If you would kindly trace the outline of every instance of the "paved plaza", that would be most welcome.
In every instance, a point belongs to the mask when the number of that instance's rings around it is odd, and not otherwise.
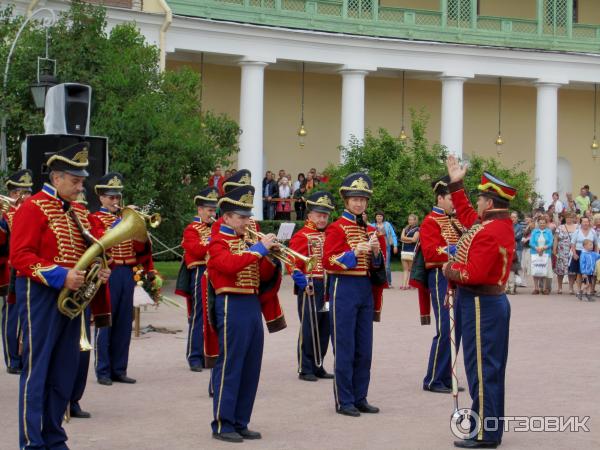
[[[89,374],[88,387],[81,405],[94,416],[90,420],[74,419],[66,426],[71,449],[184,449],[245,447],[258,449],[450,449],[454,438],[449,427],[453,405],[452,396],[423,392],[421,386],[434,327],[420,327],[416,291],[386,290],[382,321],[374,325],[374,353],[369,401],[382,409],[381,413],[354,418],[335,415],[331,379],[313,383],[298,381],[296,371],[296,344],[298,321],[290,280],[286,279],[282,286],[281,296],[288,324],[288,329],[265,337],[265,347],[260,384],[250,427],[263,433],[263,440],[238,444],[221,443],[211,438],[212,401],[207,395],[208,371],[193,373],[187,367],[185,356],[187,322],[184,308],[163,306],[142,313],[142,327],[149,325],[182,331],[174,334],[152,332],[132,340],[128,374],[139,381],[134,385],[115,384],[109,387],[97,384],[92,369]],[[505,432],[501,449],[600,449],[600,300],[594,303],[582,302],[570,295],[530,296],[530,289],[521,289],[521,293],[511,297],[512,315],[507,377],[506,414],[512,416],[591,416],[587,423],[590,432]],[[2,426],[1,449],[17,449],[18,377],[2,371],[0,375],[0,422]],[[462,357],[459,361],[459,384],[466,386]],[[458,399],[461,407],[471,406],[468,394],[463,392]],[[325,359],[326,370],[332,371],[332,356],[329,351]]]

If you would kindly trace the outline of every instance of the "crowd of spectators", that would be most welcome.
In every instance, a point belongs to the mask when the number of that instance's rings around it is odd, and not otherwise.
[[[569,294],[574,295],[581,300],[595,301],[596,292],[596,277],[600,275],[600,208],[600,201],[590,190],[586,184],[580,191],[579,195],[574,198],[571,193],[567,193],[563,202],[556,191],[552,197],[552,201],[547,208],[540,207],[521,221],[517,212],[512,212],[512,216],[516,245],[517,261],[513,266],[514,284],[508,288],[514,292],[517,285],[525,287],[527,275],[533,276],[534,284],[532,294],[550,295],[556,277],[555,290],[556,294],[562,294],[565,277],[568,282]]]
[[[293,180],[291,174],[282,169],[278,171],[277,176],[270,170],[266,172],[262,182],[263,210],[263,216],[265,220],[290,220],[294,211],[296,220],[305,220],[306,207],[304,199],[305,193],[315,188],[321,183],[326,183],[328,180],[324,174],[317,172],[316,168],[311,168],[306,174],[302,173],[298,174],[295,180]]]

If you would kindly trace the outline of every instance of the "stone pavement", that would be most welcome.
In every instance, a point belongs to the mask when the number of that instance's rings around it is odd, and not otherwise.
[[[298,381],[296,373],[296,343],[298,323],[290,281],[285,280],[281,295],[288,323],[286,330],[265,337],[265,348],[260,385],[250,427],[262,432],[263,439],[238,445],[256,449],[450,449],[454,438],[448,424],[453,407],[452,396],[423,392],[421,386],[434,327],[420,327],[415,291],[387,290],[385,294],[382,323],[375,324],[374,353],[369,401],[381,408],[381,414],[352,418],[335,415],[331,380],[322,380],[312,383]],[[512,416],[592,416],[587,423],[590,432],[505,432],[502,449],[600,449],[600,300],[594,303],[580,302],[570,295],[530,296],[530,289],[521,289],[521,294],[511,297],[512,316],[507,378],[506,414]],[[98,385],[91,369],[82,406],[94,416],[90,420],[73,419],[66,427],[72,449],[169,449],[230,448],[236,446],[211,440],[212,401],[207,396],[208,370],[198,374],[189,371],[185,360],[186,334],[185,309],[162,306],[142,313],[142,324],[181,330],[178,334],[150,333],[132,341],[128,374],[139,381],[134,385],[116,384],[110,387]],[[17,409],[18,377],[0,372],[0,449],[17,449]],[[459,361],[459,384],[466,386],[462,357]],[[459,407],[470,407],[468,393],[459,396]],[[332,371],[332,356],[327,353],[325,367]]]

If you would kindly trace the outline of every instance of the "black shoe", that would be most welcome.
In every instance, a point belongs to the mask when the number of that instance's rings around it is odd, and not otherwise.
[[[306,374],[300,373],[298,376],[299,379],[305,381],[314,382],[318,381],[318,377],[311,373],[310,374]]]
[[[358,417],[361,415],[359,410],[355,407],[354,406],[350,406],[348,407],[340,408],[336,409],[336,413],[344,415],[354,417]]]
[[[194,372],[202,372],[202,367],[200,366],[190,366],[190,370]]]
[[[465,439],[467,440],[454,441],[454,446],[460,448],[492,448],[494,449],[498,447],[499,443],[495,441],[480,441],[472,439]]]
[[[9,367],[7,367],[7,373],[12,374],[18,375],[22,373],[22,370],[17,368]]]
[[[445,387],[431,387],[425,386],[424,385],[423,390],[436,393],[441,393],[448,394],[452,393],[452,389],[444,386]]]
[[[242,430],[237,430],[237,432],[243,439],[254,440],[262,439],[262,436],[260,432],[252,431],[247,428]]]
[[[109,378],[98,378],[98,380],[97,380],[99,384],[109,386],[113,384],[112,380]]]
[[[461,386],[458,387],[458,392],[464,392],[465,390],[465,388]],[[447,388],[451,390],[449,391],[452,391],[452,388],[450,387]]]
[[[375,414],[380,412],[380,408],[370,405],[367,401],[363,403],[355,406],[361,413],[366,413]]]
[[[228,432],[222,433],[224,432],[220,433],[213,433],[213,435],[212,435],[214,439],[221,440],[226,442],[239,443],[243,442],[243,438],[242,437],[239,433],[235,432]]]
[[[70,412],[70,417],[73,418],[81,418],[85,419],[87,418],[91,418],[91,413],[84,411],[80,408],[76,409],[71,409]]]
[[[112,381],[122,383],[128,384],[132,384],[136,383],[136,380],[125,375],[122,375],[118,376],[114,376],[112,377]]]
[[[334,377],[334,375],[329,373],[323,369],[322,371],[315,374],[316,377],[322,379],[333,379]]]

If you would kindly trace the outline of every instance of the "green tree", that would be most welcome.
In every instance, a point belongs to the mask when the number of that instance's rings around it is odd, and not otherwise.
[[[376,135],[368,131],[363,144],[355,141],[347,148],[342,149],[345,156],[345,163],[335,166],[331,165],[325,170],[329,178],[328,184],[318,186],[333,193],[338,199],[338,214],[343,208],[343,203],[337,192],[343,178],[352,172],[363,171],[368,173],[373,180],[374,192],[368,210],[370,221],[377,210],[384,210],[388,219],[398,228],[403,227],[407,222],[407,216],[411,213],[417,214],[421,220],[429,211],[434,200],[431,188],[431,182],[446,173],[445,161],[447,153],[445,147],[438,145],[430,145],[426,137],[426,132],[428,117],[424,111],[411,111],[412,139],[403,141],[381,128]],[[476,189],[483,171],[487,170],[506,181],[517,188],[518,194],[511,207],[520,211],[530,211],[530,200],[533,196],[533,186],[530,174],[518,167],[505,168],[497,159],[474,156],[469,160],[470,168],[465,183],[467,190],[472,191]]]
[[[69,10],[61,15],[57,24],[50,29],[50,57],[57,60],[57,75],[60,81],[76,82],[91,85],[92,91],[91,135],[109,137],[110,170],[122,172],[126,180],[125,202],[140,205],[151,203],[164,219],[156,235],[173,247],[181,241],[181,231],[194,212],[192,200],[195,191],[204,186],[212,168],[218,164],[225,164],[237,150],[238,125],[228,117],[200,110],[201,81],[198,73],[186,68],[176,71],[159,72],[159,50],[147,42],[133,23],[120,24],[106,33],[106,13],[104,8],[75,1]],[[27,135],[43,131],[43,114],[33,108],[28,86],[35,81],[37,56],[44,54],[45,32],[35,22],[21,35],[10,69],[8,90],[0,101],[1,110],[8,112],[9,162],[11,169],[16,169],[21,163],[20,143]],[[5,60],[10,45],[23,18],[14,16],[9,6],[0,12],[0,60]],[[191,184],[182,183],[187,174],[191,175]]]

